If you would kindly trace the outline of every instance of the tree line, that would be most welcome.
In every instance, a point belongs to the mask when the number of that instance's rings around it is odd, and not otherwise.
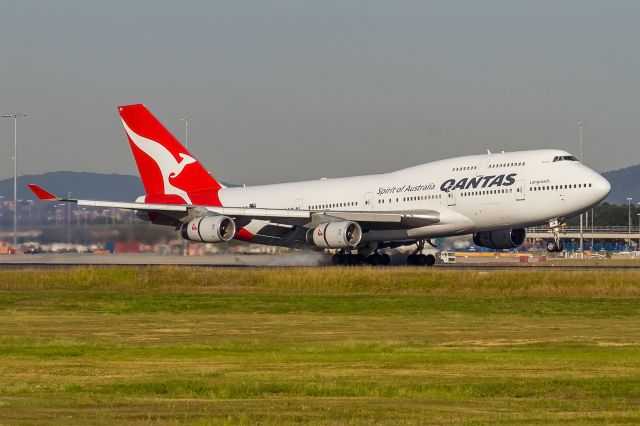
[[[610,204],[605,202],[593,208],[593,218],[594,226],[628,226],[629,220],[629,209],[628,205],[622,205]],[[640,213],[640,206],[631,203],[631,220],[632,226],[637,227]],[[579,226],[579,216],[575,216],[567,220],[568,227]],[[592,219],[591,220],[592,211],[589,209],[589,221],[588,225],[590,228]],[[584,226],[587,226],[586,221]]]

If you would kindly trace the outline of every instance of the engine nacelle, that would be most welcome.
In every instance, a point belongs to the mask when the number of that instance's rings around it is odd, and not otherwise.
[[[204,216],[198,217],[183,225],[181,229],[182,238],[192,241],[210,243],[223,242],[231,240],[235,234],[236,229],[235,222],[230,218],[226,216]]]
[[[336,249],[341,248],[354,248],[359,244],[362,237],[362,229],[358,223],[350,221],[341,221],[337,222],[328,222],[319,225],[307,233],[307,241],[319,247]]]
[[[495,249],[511,249],[519,247],[525,242],[526,236],[526,230],[522,227],[517,229],[504,230],[485,232],[480,232],[474,235],[473,240],[474,244],[478,246]]]

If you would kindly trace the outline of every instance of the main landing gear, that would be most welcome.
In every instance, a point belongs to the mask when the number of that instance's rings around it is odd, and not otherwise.
[[[420,266],[434,266],[436,259],[433,254],[428,254],[426,255],[421,252],[424,250],[425,240],[420,240],[416,242],[416,250],[412,254],[408,256],[407,261],[407,265]]]
[[[390,264],[391,259],[389,255],[385,253],[382,254],[375,251],[369,256],[363,256],[359,254],[353,254],[349,251],[341,250],[332,257],[332,261],[333,265],[363,265],[361,264],[380,265],[385,266]]]
[[[553,240],[546,241],[546,250],[549,252],[562,252],[564,248],[563,243],[560,238],[560,229],[565,226],[565,222],[558,220],[550,220],[549,225],[553,234]]]
[[[391,264],[391,259],[389,255],[385,253],[379,253],[377,243],[375,246],[367,247],[362,247],[356,251],[351,249],[343,249],[334,254],[332,258],[333,265],[349,265],[353,266],[358,265],[378,265],[385,266]],[[413,266],[433,266],[436,262],[436,257],[432,254],[422,254],[426,243],[436,248],[434,244],[426,240],[420,240],[416,242],[416,248],[412,254],[407,257],[407,264]]]

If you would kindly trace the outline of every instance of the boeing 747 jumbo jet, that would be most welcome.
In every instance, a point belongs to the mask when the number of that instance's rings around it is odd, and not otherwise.
[[[435,257],[431,254],[423,254],[424,246],[434,238],[472,234],[475,245],[496,249],[513,249],[523,244],[526,236],[525,227],[546,224],[552,228],[554,238],[546,243],[548,251],[563,250],[560,232],[565,219],[585,211],[601,202],[610,192],[610,184],[603,176],[583,165],[567,151],[548,149],[466,156],[431,162],[388,173],[362,176],[244,187],[227,187],[206,170],[164,127],[142,104],[118,108],[146,193],[134,202],[116,202],[60,198],[33,184],[28,186],[42,200],[75,203],[80,206],[127,209],[135,210],[140,218],[155,224],[176,227],[186,240],[209,243],[224,242],[234,239],[261,244],[310,249],[338,249],[333,258],[333,264],[389,264],[390,257],[378,250],[415,244],[415,250],[406,262],[415,265],[434,265]]]

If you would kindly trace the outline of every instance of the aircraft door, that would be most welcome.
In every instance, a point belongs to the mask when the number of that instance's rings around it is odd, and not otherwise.
[[[364,199],[363,210],[367,211],[368,210],[372,210],[372,204],[373,194],[372,192],[368,192],[364,194]]]
[[[301,210],[303,205],[303,199],[296,199],[294,202],[294,209],[297,210]]]
[[[525,199],[525,188],[524,181],[525,180],[521,179],[516,181],[515,190],[515,194],[516,200],[520,201]]]
[[[475,177],[483,177],[485,174],[487,167],[489,163],[489,158],[486,158],[482,160],[481,161],[477,166],[475,175],[477,176]]]
[[[452,190],[447,193],[447,205],[450,206],[455,206],[456,204],[456,192],[453,190]]]

